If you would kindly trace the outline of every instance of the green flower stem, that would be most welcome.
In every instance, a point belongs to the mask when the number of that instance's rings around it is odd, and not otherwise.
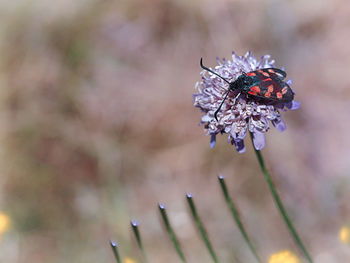
[[[136,221],[132,220],[131,223],[132,228],[138,245],[140,249],[145,263],[148,263],[147,257],[145,252],[141,238],[138,227],[139,225],[140,224]]]
[[[118,248],[117,250],[118,246],[117,243],[116,243],[112,241],[110,241],[110,244],[113,251],[114,255],[115,258],[117,263],[121,263],[120,257],[118,252]]]
[[[262,261],[258,255],[256,250],[249,238],[240,218],[238,211],[229,194],[227,188],[225,181],[223,176],[219,176],[218,179],[225,198],[226,202],[239,229],[245,241],[253,254],[257,261],[257,262],[262,263]]]
[[[163,204],[159,204],[159,209],[168,234],[173,244],[178,255],[183,263],[187,263],[187,262],[185,258],[180,245],[176,237],[168,218],[165,207]]]
[[[211,256],[214,263],[218,263],[219,262],[217,258],[216,254],[212,246],[208,237],[208,235],[205,229],[197,212],[195,205],[193,201],[193,198],[191,194],[187,194],[186,197],[194,220],[200,232],[202,238]]]
[[[299,247],[308,261],[308,262],[312,263],[313,261],[310,255],[299,236],[290,219],[286,211],[277,191],[275,186],[269,173],[266,168],[262,155],[260,151],[254,148],[256,154],[258,160],[266,181],[269,187],[270,191],[282,217],[286,224],[290,232],[296,243]],[[250,131],[250,136],[254,147],[253,136],[253,135]]]

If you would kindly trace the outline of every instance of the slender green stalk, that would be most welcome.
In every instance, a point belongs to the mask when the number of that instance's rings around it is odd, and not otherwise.
[[[269,173],[266,168],[262,155],[260,151],[254,148],[255,152],[266,181],[269,187],[270,191],[277,206],[287,226],[290,232],[296,243],[299,247],[308,261],[308,262],[312,263],[313,261],[308,251],[304,245],[296,230],[293,225],[293,224],[286,211],[277,191],[275,186]],[[253,135],[251,132],[250,135],[253,145],[254,145],[253,139]]]
[[[164,223],[168,234],[173,244],[178,255],[183,263],[187,263],[187,262],[182,251],[180,244],[177,239],[174,231],[173,230],[171,225],[168,219],[165,206],[163,204],[159,204],[159,209]]]
[[[202,238],[211,256],[214,263],[218,263],[219,262],[216,255],[214,250],[209,240],[208,235],[204,227],[198,214],[194,203],[192,194],[189,194],[189,192],[186,196],[193,218],[200,232]]]
[[[117,263],[121,263],[120,257],[118,251],[118,244],[112,241],[110,241],[110,244],[113,251],[114,255],[115,258]]]
[[[226,202],[239,229],[248,246],[256,259],[259,263],[262,263],[262,261],[258,255],[256,250],[249,238],[247,233],[240,218],[238,211],[229,194],[227,188],[225,181],[223,176],[219,176],[218,179],[225,198]]]
[[[145,263],[148,263],[147,257],[145,252],[141,238],[138,227],[139,225],[138,221],[132,220],[131,223],[132,228],[138,245],[140,249]]]

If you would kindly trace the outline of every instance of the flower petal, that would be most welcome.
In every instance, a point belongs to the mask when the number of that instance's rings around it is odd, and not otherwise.
[[[246,149],[244,145],[244,141],[242,140],[233,140],[233,142],[235,146],[238,153],[243,153],[247,150]]]
[[[201,122],[206,123],[206,122],[210,122],[211,118],[212,119],[209,115],[208,117],[208,114],[204,115],[203,115],[201,119]]]
[[[213,149],[216,144],[216,134],[212,134],[211,136],[210,143],[210,148]]]
[[[271,121],[274,126],[278,131],[282,132],[286,129],[286,125],[284,121],[281,118],[277,118]]]
[[[285,106],[290,110],[295,110],[299,108],[301,103],[293,100],[293,101],[286,104]]]
[[[263,149],[266,143],[265,137],[264,133],[256,131],[254,132],[253,133],[253,140],[254,146],[256,150],[260,150]]]

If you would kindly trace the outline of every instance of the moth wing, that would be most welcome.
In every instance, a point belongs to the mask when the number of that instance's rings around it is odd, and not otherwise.
[[[274,79],[270,79],[263,81],[260,82],[260,91],[259,96],[263,96],[264,98],[282,102],[289,102],[293,100],[294,98],[294,94],[292,90],[289,86],[288,84],[281,80],[276,78]]]
[[[286,76],[287,75],[286,72],[280,69],[274,68],[263,68],[265,69],[261,69],[247,73],[248,76],[256,76],[261,80],[268,78],[274,79],[279,78],[277,79],[283,80]]]

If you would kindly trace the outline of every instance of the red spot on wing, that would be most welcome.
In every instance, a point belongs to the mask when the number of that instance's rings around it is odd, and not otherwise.
[[[261,81],[272,81],[272,79],[270,78],[266,78]]]
[[[277,98],[280,99],[282,98],[282,93],[281,92],[277,92],[276,95]]]
[[[255,76],[257,75],[253,72],[250,72],[245,75],[249,76]]]
[[[263,95],[267,98],[270,98],[271,94],[271,92],[267,92]]]
[[[250,91],[257,93],[261,92],[260,91],[260,88],[258,86],[254,86],[250,88]]]
[[[273,89],[273,85],[269,85],[267,88],[267,89],[269,93],[273,92],[274,88]]]
[[[263,72],[260,73],[266,77],[270,77],[270,74],[266,72],[261,71]]]
[[[257,93],[251,90],[247,92],[249,93],[247,94],[256,95],[257,95]]]
[[[272,69],[268,69],[268,72],[273,73],[274,73],[276,72]]]

